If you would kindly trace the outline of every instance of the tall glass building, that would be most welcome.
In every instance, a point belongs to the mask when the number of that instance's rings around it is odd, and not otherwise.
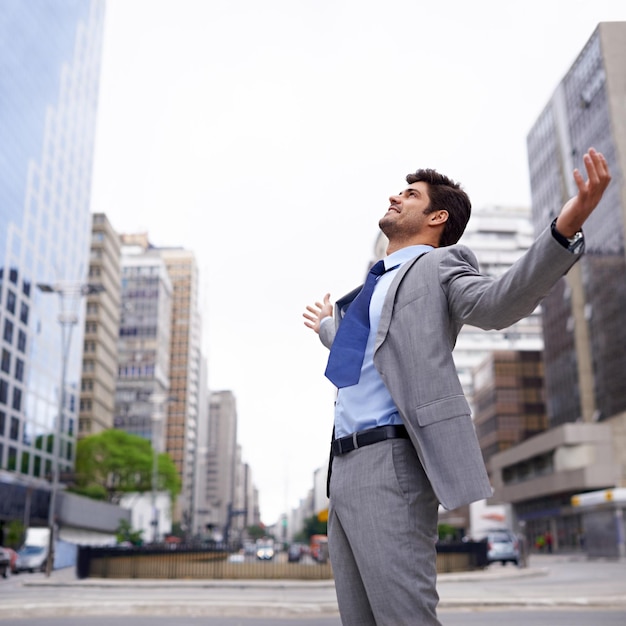
[[[68,292],[88,279],[91,220],[90,193],[104,16],[104,0],[1,0],[0,5],[0,443],[0,521],[7,518],[4,488],[11,484],[43,485],[52,473],[55,431],[61,433],[58,449],[60,473],[71,470],[74,462],[84,310],[81,294],[62,299],[55,293],[44,293],[37,285]],[[66,330],[75,330],[66,359],[63,359],[60,316],[64,307]],[[61,373],[64,360],[68,364],[65,378]],[[66,382],[65,395],[60,393],[62,378]],[[66,402],[62,411],[60,406],[62,396]]]

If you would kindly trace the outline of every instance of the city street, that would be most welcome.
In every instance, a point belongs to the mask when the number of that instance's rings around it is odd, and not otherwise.
[[[0,581],[0,624],[20,626],[80,626],[88,616],[91,626],[118,626],[122,617],[124,626],[269,626],[273,624],[301,624],[311,626],[340,626],[332,581],[124,580],[76,580],[72,571],[55,571],[49,580],[42,574],[23,574]],[[440,618],[444,626],[521,626],[530,623],[537,626],[621,626],[626,623],[626,561],[588,560],[582,556],[541,555],[531,556],[530,567],[522,569],[496,564],[484,571],[440,575]]]
[[[535,626],[623,626],[625,613],[621,611],[580,609],[576,610],[529,610],[513,612],[498,610],[477,610],[466,609],[456,612],[441,611],[440,618],[443,626],[524,626],[531,622]],[[294,624],[301,626],[342,626],[339,617],[327,618],[250,618],[192,617],[185,618],[142,616],[124,616],[123,626],[287,626]],[[18,626],[83,626],[85,622],[84,618],[65,618],[48,618],[1,620],[2,624]],[[120,626],[120,617],[89,617],[89,626]]]

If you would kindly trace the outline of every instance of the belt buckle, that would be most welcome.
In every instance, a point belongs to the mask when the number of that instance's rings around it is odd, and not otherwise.
[[[354,448],[354,449],[358,449],[359,447],[358,440],[357,438],[359,433],[357,432],[359,431],[355,431],[352,435],[352,440]]]

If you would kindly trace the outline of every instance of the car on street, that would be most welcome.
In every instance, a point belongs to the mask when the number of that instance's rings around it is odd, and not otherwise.
[[[256,545],[256,555],[258,560],[273,560],[275,553],[274,542],[270,540],[257,540]]]
[[[500,562],[503,565],[509,562],[520,565],[521,556],[520,551],[520,542],[514,533],[507,529],[494,529],[486,532],[482,539],[487,542],[487,557],[488,563]]]
[[[26,545],[17,552],[16,573],[24,571],[33,572],[37,571],[41,572],[45,571],[48,551],[45,546]]]
[[[297,543],[293,543],[289,546],[288,553],[288,562],[299,562],[302,556],[304,555],[306,546],[304,544],[296,542]]]

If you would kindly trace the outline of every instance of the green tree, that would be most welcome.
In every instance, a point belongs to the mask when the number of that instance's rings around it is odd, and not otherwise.
[[[118,544],[127,542],[140,547],[143,543],[143,530],[133,530],[129,521],[120,518],[116,533],[116,539]]]
[[[308,543],[312,535],[327,535],[327,522],[319,520],[318,516],[314,515],[304,520],[303,529],[293,538],[298,541]]]
[[[4,531],[4,541],[6,546],[17,550],[21,546],[25,536],[25,528],[23,523],[18,520],[11,520],[7,525]],[[2,539],[0,536],[0,543]]]
[[[70,490],[81,495],[114,503],[118,503],[123,494],[131,492],[149,492],[152,488],[153,456],[152,446],[147,439],[115,429],[110,429],[78,441],[76,454],[75,475],[75,483]],[[157,460],[157,490],[170,492],[173,501],[180,491],[181,487],[175,464],[167,453],[159,453]]]
[[[266,536],[266,529],[262,526],[256,525],[252,525],[246,528],[249,536],[251,540],[255,541]]]

